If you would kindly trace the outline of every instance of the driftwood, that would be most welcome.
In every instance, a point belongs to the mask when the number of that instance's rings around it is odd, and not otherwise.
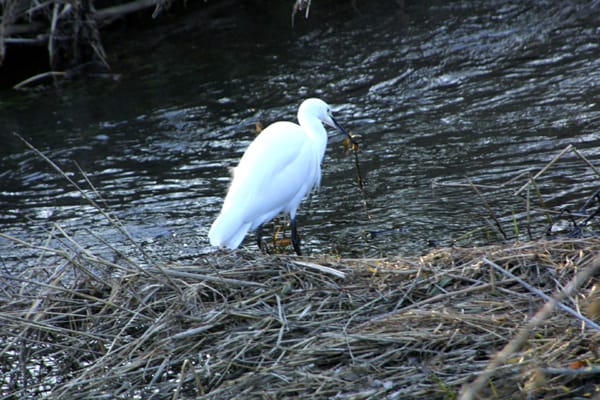
[[[2,0],[0,4],[0,67],[5,63],[7,51],[8,46],[38,48],[45,45],[48,57],[48,69],[39,71],[37,75],[27,78],[15,86],[16,89],[25,89],[34,84],[42,82],[49,78],[70,78],[82,70],[81,65],[101,65],[103,72],[94,76],[118,78],[109,73],[110,69],[102,42],[100,30],[115,21],[131,14],[146,11],[152,11],[151,18],[156,18],[173,5],[174,0],[114,0],[113,4],[96,9],[94,0],[76,0],[72,1],[58,0],[41,1],[33,0]],[[204,6],[218,13],[220,9],[236,7],[240,6],[233,0],[215,0]],[[292,19],[298,10],[306,10],[306,18],[311,1],[301,0],[290,0],[292,11]]]
[[[64,57],[57,53],[62,52],[67,52],[74,63],[80,63],[92,58],[83,53],[92,52],[101,62],[106,60],[100,40],[98,25],[104,21],[98,17],[92,0],[82,0],[73,2],[51,1],[42,3],[29,0],[4,0],[2,4],[2,21],[0,25],[0,64],[4,61],[6,45],[11,44],[37,44],[46,44],[48,53],[50,67],[61,65]]]
[[[0,66],[5,62],[7,46],[15,46],[37,48],[45,45],[48,57],[48,70],[28,78],[13,87],[17,89],[25,89],[48,79],[69,78],[78,74],[84,65],[99,65],[103,73],[93,75],[114,78],[119,76],[108,73],[110,69],[101,39],[100,29],[115,20],[146,9],[154,9],[152,17],[156,17],[171,5],[171,0],[146,0],[124,1],[96,10],[94,0],[82,0],[70,1],[52,0],[45,2],[30,0],[5,0],[0,3],[1,18],[0,25]]]

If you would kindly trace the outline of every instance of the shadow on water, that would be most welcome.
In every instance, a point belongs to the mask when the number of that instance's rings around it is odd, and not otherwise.
[[[61,178],[10,134],[17,131],[84,185],[75,161],[95,186],[108,210],[118,216],[135,238],[158,251],[167,247],[171,255],[189,255],[210,251],[205,233],[218,211],[229,180],[228,173],[252,139],[255,122],[266,124],[280,119],[295,120],[296,108],[304,97],[320,96],[335,106],[337,119],[348,129],[363,136],[360,157],[365,180],[370,219],[364,209],[354,176],[354,160],[337,144],[331,144],[325,162],[321,190],[301,207],[298,218],[307,252],[373,256],[422,252],[432,242],[445,245],[473,230],[470,243],[481,243],[497,234],[486,222],[490,214],[472,188],[452,184],[466,182],[465,176],[482,187],[481,192],[509,233],[515,215],[524,216],[524,200],[511,195],[526,177],[508,188],[502,185],[524,171],[535,173],[570,143],[600,167],[598,151],[600,59],[598,55],[598,6],[591,2],[510,3],[501,1],[455,2],[407,2],[404,12],[393,1],[381,1],[321,11],[314,4],[309,21],[297,20],[296,28],[290,29],[288,8],[257,14],[244,9],[209,32],[178,31],[166,25],[160,40],[134,40],[114,49],[113,67],[123,75],[119,81],[87,81],[35,94],[2,93],[0,123],[4,126],[0,163],[0,231],[41,243],[56,222],[83,243],[94,243],[93,234],[116,243],[122,238]],[[598,176],[571,153],[544,176],[538,187],[547,207],[578,206],[597,189]],[[5,261],[18,256],[7,241],[0,240]],[[532,216],[542,224],[544,212]]]

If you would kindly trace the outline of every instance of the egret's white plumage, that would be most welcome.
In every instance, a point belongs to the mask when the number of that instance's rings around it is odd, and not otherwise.
[[[292,239],[296,252],[300,253],[295,224],[296,211],[299,205],[312,189],[319,187],[321,176],[321,164],[327,145],[327,133],[322,123],[336,128],[348,135],[333,118],[329,107],[323,100],[312,98],[304,101],[299,108],[298,115],[299,125],[291,122],[276,122],[264,129],[248,147],[237,166],[233,171],[233,179],[223,204],[221,212],[210,228],[208,236],[212,245],[234,249],[238,247],[249,230],[253,230],[281,213],[288,213],[292,221]]]

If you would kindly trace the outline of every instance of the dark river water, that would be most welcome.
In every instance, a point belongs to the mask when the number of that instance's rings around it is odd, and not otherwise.
[[[106,49],[119,80],[90,79],[33,92],[0,91],[0,232],[41,245],[56,238],[58,226],[84,247],[102,247],[102,240],[117,246],[125,239],[81,194],[11,133],[18,132],[63,169],[108,212],[117,217],[134,238],[155,253],[177,258],[213,251],[205,235],[220,209],[229,180],[229,168],[235,165],[254,136],[255,124],[295,119],[298,106],[305,97],[321,97],[333,106],[338,123],[361,137],[359,160],[366,191],[358,189],[353,154],[346,154],[341,143],[330,143],[324,162],[321,190],[303,203],[298,214],[299,229],[306,254],[334,254],[346,257],[419,254],[432,245],[470,245],[498,241],[544,237],[549,213],[566,207],[575,212],[598,189],[599,177],[574,151],[568,151],[529,188],[529,201],[513,193],[569,145],[600,169],[600,5],[587,1],[407,1],[403,10],[396,2],[384,0],[334,6],[313,1],[308,22],[298,15],[294,29],[290,26],[291,4],[268,10],[242,9],[213,19],[216,27],[197,33],[190,27],[194,14],[124,42],[114,36]],[[28,251],[0,237],[1,260],[5,266],[28,256]],[[242,245],[256,251],[254,236],[250,235]],[[92,191],[79,171],[80,167],[97,192]],[[495,217],[507,238],[496,227]],[[477,193],[469,182],[479,185]]]

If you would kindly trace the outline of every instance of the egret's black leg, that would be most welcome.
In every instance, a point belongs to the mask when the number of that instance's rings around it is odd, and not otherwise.
[[[262,234],[263,232],[263,226],[261,225],[259,225],[256,230],[256,236],[257,244],[259,249],[264,252],[265,250],[265,248],[263,246]]]
[[[291,220],[291,238],[294,249],[297,255],[301,256],[300,243],[300,239],[298,235],[297,230],[296,219],[294,218],[292,219]]]

